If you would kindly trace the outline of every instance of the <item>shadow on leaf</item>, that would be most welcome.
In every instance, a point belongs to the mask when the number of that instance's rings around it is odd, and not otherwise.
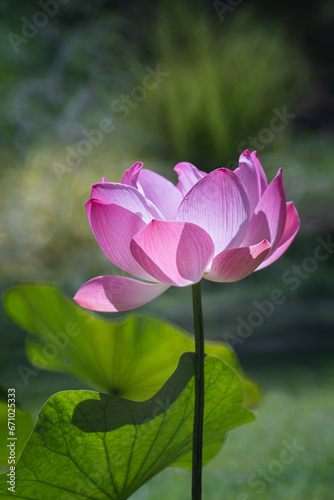
[[[177,400],[184,388],[189,382],[193,375],[194,365],[192,352],[189,357],[183,356],[185,363],[178,365],[177,369],[156,395],[148,400],[143,402],[136,402],[117,397],[117,396],[99,393],[100,400],[92,399],[84,400],[75,407],[72,418],[72,424],[84,432],[90,433],[105,432],[113,431],[127,425],[141,425],[147,423],[161,414],[167,412],[173,403]]]

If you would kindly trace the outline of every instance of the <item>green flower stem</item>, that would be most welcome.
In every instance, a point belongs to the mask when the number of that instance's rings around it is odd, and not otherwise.
[[[199,283],[192,285],[193,310],[195,341],[195,407],[194,416],[193,439],[192,481],[192,500],[201,500],[202,496],[202,459],[203,437],[204,398],[204,337],[201,292],[201,284]]]

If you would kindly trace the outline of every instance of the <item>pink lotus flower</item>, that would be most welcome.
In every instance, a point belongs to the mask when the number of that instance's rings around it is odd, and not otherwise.
[[[87,215],[94,235],[102,251],[116,266],[140,280],[122,276],[102,276],[91,279],[80,288],[74,298],[81,306],[98,311],[112,312],[129,310],[144,305],[172,286],[184,287],[198,282],[203,278],[217,282],[232,282],[242,279],[254,271],[264,268],[278,259],[290,245],[300,227],[299,218],[293,203],[286,203],[281,170],[269,185],[256,153],[245,152],[240,156],[239,167],[233,172],[222,167],[208,174],[185,162],[177,164],[175,168],[179,178],[177,186],[153,171],[142,169],[142,163],[136,163],[124,174],[121,183],[109,183],[105,179],[92,187],[91,199],[86,204]]]

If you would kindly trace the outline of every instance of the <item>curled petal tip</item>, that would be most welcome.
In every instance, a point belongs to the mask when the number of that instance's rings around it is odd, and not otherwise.
[[[141,170],[143,166],[143,162],[138,161],[136,162],[130,167],[129,172],[130,170],[132,174],[136,174],[139,170]]]

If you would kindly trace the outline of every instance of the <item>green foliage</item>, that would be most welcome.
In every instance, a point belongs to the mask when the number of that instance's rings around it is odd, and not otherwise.
[[[42,408],[34,431],[27,444],[16,468],[17,479],[15,496],[25,499],[43,500],[47,498],[74,499],[81,497],[96,499],[108,498],[122,500],[127,498],[151,477],[170,465],[191,468],[192,435],[194,402],[194,354],[188,353],[182,356],[177,370],[154,397],[144,402],[129,401],[113,396],[86,391],[70,391],[57,393]],[[216,455],[224,440],[228,430],[254,419],[253,414],[241,406],[243,397],[242,385],[236,373],[229,365],[215,357],[205,356],[205,389],[206,393],[204,423],[204,457],[205,463]],[[1,498],[11,498],[12,493],[7,490],[7,477],[4,473],[0,479]]]
[[[130,61],[134,61],[137,48],[129,39],[127,32],[131,30],[131,22],[121,17],[112,9],[108,12],[99,12],[99,6],[72,1],[67,5],[58,5],[59,11],[46,26],[39,30],[29,40],[24,37],[15,41],[15,35],[19,36],[26,23],[31,22],[38,9],[37,4],[24,2],[18,5],[0,6],[0,16],[4,21],[0,26],[0,35],[4,42],[0,48],[0,55],[2,63],[2,92],[5,97],[4,104],[0,110],[0,146],[11,147],[23,158],[34,144],[54,146],[58,144],[66,145],[79,140],[82,128],[95,125],[102,118],[106,116],[105,95],[118,94],[133,79],[128,70]],[[7,36],[11,33],[14,38]]]
[[[267,360],[265,367],[258,357],[255,372],[264,387],[264,399],[251,426],[242,426],[235,432],[229,433],[227,440],[218,456],[205,467],[203,486],[203,499],[216,500],[327,500],[333,497],[334,435],[333,360],[331,356],[317,359],[313,350],[307,369],[305,365],[305,357],[300,353],[292,356],[287,366],[281,359],[277,364],[272,357],[264,356]],[[192,500],[189,490],[190,472],[168,468],[142,487],[132,496],[130,500]],[[285,464],[281,471],[278,463],[286,443],[292,446],[294,442],[305,450],[294,453],[284,452],[290,463]]]
[[[0,271],[2,279],[0,287],[2,292],[7,284],[17,279],[30,281],[41,280],[55,281],[61,286],[67,279],[74,288],[90,277],[100,274],[104,265],[106,273],[116,272],[116,268],[100,251],[89,226],[85,212],[84,205],[90,195],[91,186],[105,176],[110,180],[119,181],[124,171],[131,164],[128,159],[123,157],[119,147],[113,149],[113,153],[107,152],[102,146],[94,151],[89,160],[89,168],[76,168],[64,174],[63,178],[58,179],[52,167],[53,161],[63,162],[66,151],[42,147],[37,150],[32,148],[25,162],[16,163],[15,168],[6,168],[1,177],[0,192],[0,240],[1,248]],[[0,159],[6,167],[11,160],[1,157],[0,151]]]
[[[174,161],[191,161],[203,169],[209,170],[237,159],[239,143],[246,141],[243,149],[247,149],[247,138],[258,134],[261,129],[268,127],[273,116],[273,109],[288,106],[289,112],[307,81],[309,72],[306,63],[298,49],[287,39],[283,29],[273,22],[266,27],[244,6],[221,23],[217,17],[211,18],[202,7],[199,11],[195,5],[183,3],[168,4],[161,8],[152,35],[154,57],[160,67],[170,75],[152,94],[153,105],[148,114],[149,119],[147,126],[164,138],[166,150]]]
[[[7,313],[14,321],[34,335],[27,339],[26,348],[29,360],[37,367],[71,374],[95,389],[129,399],[139,401],[153,396],[173,373],[183,352],[195,350],[193,338],[183,330],[168,322],[158,318],[135,315],[128,316],[123,322],[109,321],[77,306],[74,302],[67,299],[56,289],[50,286],[32,285],[23,285],[8,290],[4,297],[4,306]],[[260,397],[259,387],[245,375],[239,367],[237,358],[229,346],[221,342],[207,342],[205,347],[207,353],[218,357],[224,360],[237,370],[244,384],[244,403],[251,407],[258,404]],[[29,379],[29,372],[25,373],[25,367],[20,367],[22,376]]]

